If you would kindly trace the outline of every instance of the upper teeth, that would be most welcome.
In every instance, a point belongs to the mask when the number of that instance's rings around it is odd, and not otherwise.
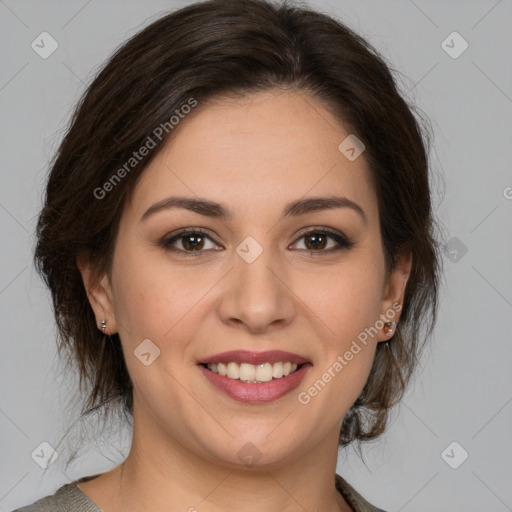
[[[228,362],[230,363],[207,364],[208,369],[223,376],[233,379],[238,379],[247,382],[255,383],[256,382],[268,382],[273,378],[277,379],[288,375],[296,370],[298,366],[296,363],[286,362],[266,363],[255,365],[244,363],[239,364],[235,362]]]

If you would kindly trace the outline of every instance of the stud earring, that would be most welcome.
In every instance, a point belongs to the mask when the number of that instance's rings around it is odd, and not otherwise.
[[[107,325],[105,320],[101,320],[100,325],[100,327],[103,331],[104,334],[107,326]]]
[[[384,332],[386,336],[392,336],[395,330],[396,322],[387,322],[384,327]]]

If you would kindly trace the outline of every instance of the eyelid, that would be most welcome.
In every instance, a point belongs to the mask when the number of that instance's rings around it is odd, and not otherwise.
[[[311,226],[301,229],[297,235],[298,238],[311,233],[324,233],[337,236],[344,239],[348,242],[349,238],[343,232],[336,229],[325,226],[317,225],[313,225],[315,226]]]

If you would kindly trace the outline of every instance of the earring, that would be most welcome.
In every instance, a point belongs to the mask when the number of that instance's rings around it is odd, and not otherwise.
[[[101,320],[100,325],[101,330],[102,328],[104,335],[105,333],[105,332],[107,325],[105,320]]]
[[[396,322],[387,322],[384,327],[384,334],[387,336],[391,336],[393,335],[395,330]]]

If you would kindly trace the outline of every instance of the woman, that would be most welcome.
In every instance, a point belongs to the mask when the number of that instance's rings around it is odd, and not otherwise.
[[[37,232],[36,264],[51,290],[62,349],[70,350],[82,380],[91,386],[82,411],[121,409],[133,425],[133,440],[127,460],[106,473],[86,476],[21,510],[148,511],[313,510],[378,511],[336,472],[338,448],[376,438],[385,430],[389,409],[400,400],[436,316],[439,259],[430,199],[427,151],[418,122],[398,91],[389,69],[374,48],[339,22],[312,10],[258,0],[208,1],[191,5],[157,20],[122,46],[95,79],[81,101],[51,169]]]

